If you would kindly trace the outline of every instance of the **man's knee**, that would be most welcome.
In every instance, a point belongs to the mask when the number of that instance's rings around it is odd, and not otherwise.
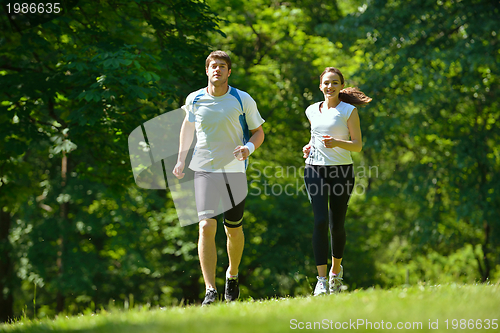
[[[207,237],[214,237],[216,232],[217,222],[215,219],[207,219],[199,222],[199,232],[200,236]]]
[[[226,226],[225,228],[227,237],[230,238],[235,238],[233,239],[239,238],[243,236],[243,228],[241,225],[238,227],[230,227]]]
[[[234,221],[228,219],[224,217],[224,224],[227,230],[228,229],[241,229],[243,222],[243,216],[240,217],[240,218]]]

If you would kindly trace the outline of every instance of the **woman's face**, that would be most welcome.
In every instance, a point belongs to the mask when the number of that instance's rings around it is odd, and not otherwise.
[[[336,73],[328,72],[323,75],[321,84],[320,85],[320,89],[323,93],[326,99],[338,97],[339,92],[343,89],[344,85],[341,82],[340,76]]]

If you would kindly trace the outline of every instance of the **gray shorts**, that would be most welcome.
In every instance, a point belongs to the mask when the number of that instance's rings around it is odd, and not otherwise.
[[[243,216],[247,191],[247,181],[245,173],[226,173],[200,172],[196,171],[194,176],[195,198],[199,221],[211,218],[216,218],[217,215],[223,214],[224,225],[231,228],[235,228],[242,225]]]

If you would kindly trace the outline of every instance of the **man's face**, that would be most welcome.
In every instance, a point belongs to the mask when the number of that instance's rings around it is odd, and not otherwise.
[[[225,61],[221,59],[215,59],[210,62],[208,67],[206,69],[206,73],[211,84],[215,86],[221,86],[227,84],[228,78],[230,75],[231,71],[228,67]]]

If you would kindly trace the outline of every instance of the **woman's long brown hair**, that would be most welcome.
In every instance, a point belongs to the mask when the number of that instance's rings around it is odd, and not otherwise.
[[[366,95],[361,91],[357,88],[353,87],[347,87],[349,88],[342,89],[339,93],[339,99],[344,102],[357,106],[362,106],[368,104],[373,99]],[[329,72],[338,74],[341,80],[341,84],[344,84],[344,79],[343,75],[340,70],[334,67],[327,67],[320,76],[320,82],[322,82],[322,78],[325,74]]]

